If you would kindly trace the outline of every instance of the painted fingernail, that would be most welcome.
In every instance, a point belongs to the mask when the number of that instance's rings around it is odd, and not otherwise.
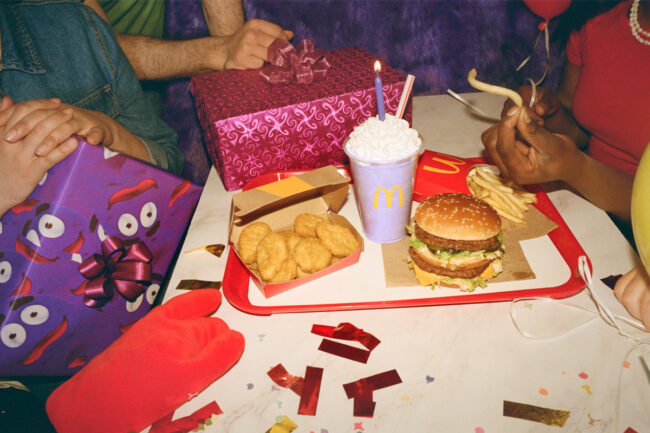
[[[526,123],[531,123],[532,120],[528,112],[524,110],[523,114],[523,118]]]
[[[5,140],[10,141],[16,136],[16,131],[14,130],[10,130],[5,136]]]
[[[507,116],[512,116],[518,111],[518,107],[514,106],[510,108],[507,113]]]

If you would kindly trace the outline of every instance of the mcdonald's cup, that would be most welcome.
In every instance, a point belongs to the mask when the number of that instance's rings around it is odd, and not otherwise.
[[[370,118],[356,129],[345,142],[344,149],[349,158],[357,204],[366,238],[377,243],[387,244],[399,241],[406,235],[405,227],[410,220],[415,171],[422,148],[422,143],[416,131],[410,128],[406,121],[387,115],[384,123],[375,118]]]

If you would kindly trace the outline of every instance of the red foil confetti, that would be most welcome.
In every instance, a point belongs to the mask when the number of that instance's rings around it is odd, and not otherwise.
[[[351,340],[359,342],[371,352],[381,341],[374,336],[360,329],[350,323],[344,322],[335,327],[324,325],[314,324],[312,328],[311,332],[317,335],[344,340]]]
[[[349,399],[360,395],[372,394],[372,391],[384,388],[398,384],[403,382],[395,369],[378,374],[360,379],[354,382],[343,385],[345,392]]]
[[[221,289],[222,283],[221,281],[215,281],[193,280],[181,280],[177,286],[175,290],[196,290],[208,288]]]
[[[212,423],[206,420],[211,420],[213,415],[219,415],[223,413],[217,402],[213,401],[190,415],[173,421],[172,420],[175,410],[169,414],[152,424],[149,433],[186,433],[197,429],[202,425]]]
[[[563,427],[570,415],[570,411],[557,410],[526,404],[504,400],[503,405],[503,416],[518,418],[541,423],[552,426],[558,426]]]
[[[310,415],[315,416],[318,402],[323,372],[323,368],[307,366],[299,405],[298,414],[305,415]]]
[[[365,350],[348,345],[340,343],[327,339],[323,339],[318,349],[318,350],[362,363],[367,363],[370,354],[370,350]]]
[[[354,398],[354,410],[353,415],[357,416],[372,417],[374,413],[375,403],[373,400],[373,391],[401,383],[402,381],[396,370],[394,369],[382,373],[357,380],[343,385],[345,391],[348,398]]]
[[[270,378],[278,385],[282,387],[291,389],[295,393],[301,397],[302,393],[304,382],[304,378],[290,375],[282,365],[281,363],[270,369],[267,373]]]
[[[355,398],[353,406],[353,416],[362,417],[366,417],[370,418],[373,417],[376,404],[377,403],[373,401],[360,398]]]

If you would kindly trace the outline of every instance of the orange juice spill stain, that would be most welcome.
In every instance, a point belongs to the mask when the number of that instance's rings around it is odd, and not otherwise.
[[[401,397],[402,401],[406,403],[410,401],[410,396],[406,395],[404,395]]]

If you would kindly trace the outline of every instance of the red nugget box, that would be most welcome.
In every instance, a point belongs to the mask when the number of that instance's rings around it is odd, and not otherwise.
[[[375,73],[373,67],[376,57],[358,47],[321,52],[330,66],[322,80],[306,84],[273,85],[263,80],[259,74],[272,66],[255,70],[239,71],[233,70],[221,71],[194,77],[190,85],[208,152],[228,191],[243,187],[247,181],[270,171],[317,168],[327,165],[343,164],[347,160],[342,148],[344,141],[354,128],[368,118],[377,114],[376,94],[374,85]],[[381,70],[386,112],[393,115],[396,111],[406,79],[404,75],[382,63]],[[408,103],[404,118],[411,122],[411,107]]]

